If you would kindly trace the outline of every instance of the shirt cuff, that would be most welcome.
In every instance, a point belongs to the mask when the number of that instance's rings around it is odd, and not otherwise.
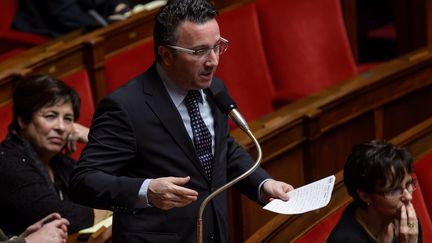
[[[148,189],[149,185],[152,180],[153,179],[145,179],[143,183],[140,188],[138,195],[138,199],[135,205],[136,208],[143,208],[152,207],[152,206],[148,199]]]
[[[270,180],[274,180],[271,178],[270,178],[263,180],[259,185],[257,194],[258,198],[258,200],[262,202],[263,203],[267,203],[262,200],[264,198],[260,197],[262,196],[261,193],[262,185],[263,187],[264,183]]]

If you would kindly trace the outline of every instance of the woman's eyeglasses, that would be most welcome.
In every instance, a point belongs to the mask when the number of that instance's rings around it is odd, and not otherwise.
[[[397,198],[401,197],[404,193],[405,189],[406,190],[410,193],[411,193],[416,190],[416,180],[414,179],[412,179],[406,183],[404,187],[399,187],[392,189],[384,191],[376,191],[374,192],[385,197],[390,198]]]

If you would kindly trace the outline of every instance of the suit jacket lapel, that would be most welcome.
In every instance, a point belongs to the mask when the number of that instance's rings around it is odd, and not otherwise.
[[[155,65],[153,65],[150,72],[145,86],[144,87],[144,94],[152,97],[147,99],[147,104],[159,119],[161,123],[172,137],[175,142],[184,152],[189,159],[200,172],[204,178],[209,181],[209,179],[206,175],[196,154],[194,147],[185,127],[184,126],[182,119],[178,111],[165,88],[162,81],[156,71]]]

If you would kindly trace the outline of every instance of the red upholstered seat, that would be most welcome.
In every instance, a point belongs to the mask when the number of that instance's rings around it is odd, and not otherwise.
[[[0,54],[8,52],[13,49],[20,48],[29,48],[43,43],[49,40],[49,38],[43,36],[17,31],[11,30],[10,27],[14,17],[18,9],[18,0],[4,0],[0,2],[1,15],[0,13]]]
[[[107,92],[111,92],[131,79],[137,76],[147,70],[151,66],[155,59],[153,49],[153,39],[147,39],[135,45],[121,50],[113,55],[109,57],[105,60],[105,77]]]
[[[423,197],[426,203],[427,208],[431,219],[432,219],[432,153],[429,153],[415,162],[414,165],[419,186],[420,184],[422,191],[422,193]]]
[[[12,120],[13,113],[12,112],[12,102],[9,102],[1,106],[0,107],[0,118],[1,116],[0,123],[0,142],[3,141],[6,136],[8,132],[8,127]]]
[[[326,242],[327,239],[333,229],[339,220],[345,208],[345,206],[340,208],[328,216],[320,222],[314,226],[308,231],[294,242],[298,243],[322,242]]]
[[[349,78],[356,73],[356,65],[352,54],[344,25],[340,4],[340,0],[310,0],[306,1],[290,0],[256,0],[258,16],[264,47],[272,78],[279,95],[292,97],[292,99],[297,99]]]
[[[62,78],[64,82],[76,90],[80,96],[81,100],[80,116],[77,122],[88,127],[90,127],[93,114],[95,109],[93,96],[92,94],[91,87],[88,75],[85,69],[82,69],[78,71],[67,76]],[[79,144],[76,152],[72,154],[72,158],[79,159],[80,154],[85,145]]]
[[[273,110],[272,103],[275,97],[275,93],[265,57],[257,16],[255,3],[251,3],[220,14],[218,21],[220,26],[221,36],[229,40],[230,44],[227,52],[220,56],[219,66],[215,74],[224,80],[231,95],[236,102],[240,110],[247,120],[255,119],[268,113]]]
[[[426,186],[424,191],[422,187],[423,184],[418,183],[416,191],[413,192],[413,198],[412,202],[416,212],[418,219],[421,223],[422,227],[422,236],[423,242],[432,242],[432,225],[431,218],[429,214],[427,209],[427,205],[431,205],[430,201],[425,200],[423,192],[428,190]],[[430,188],[432,184],[429,184],[428,187]]]

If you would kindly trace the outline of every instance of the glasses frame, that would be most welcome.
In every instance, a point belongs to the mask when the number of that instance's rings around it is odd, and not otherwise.
[[[171,49],[179,51],[190,54],[197,57],[208,57],[210,54],[212,50],[218,55],[222,55],[227,50],[229,45],[229,41],[226,39],[222,37],[220,37],[220,39],[217,44],[212,47],[208,48],[191,49],[173,45],[164,45],[167,47]],[[219,53],[216,53],[216,48],[219,47]],[[225,48],[221,48],[221,44],[223,44]],[[203,53],[202,55],[199,53]]]
[[[405,184],[405,187],[398,187],[396,188],[383,191],[377,191],[376,189],[375,193],[384,197],[389,198],[399,198],[403,196],[405,190],[406,190],[410,193],[413,193],[416,189],[417,180],[413,178]],[[410,188],[411,186],[411,190]]]

